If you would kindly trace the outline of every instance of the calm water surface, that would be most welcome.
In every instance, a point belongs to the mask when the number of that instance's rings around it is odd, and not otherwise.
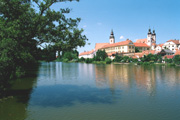
[[[12,87],[12,91],[8,93],[14,97],[0,102],[0,120],[176,120],[180,119],[180,67],[156,66],[147,66],[125,65],[100,65],[80,63],[63,63],[57,62],[47,63],[43,62],[35,74],[30,76],[31,77],[16,80]]]

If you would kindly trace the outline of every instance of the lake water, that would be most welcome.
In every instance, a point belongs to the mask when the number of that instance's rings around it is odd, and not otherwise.
[[[39,68],[35,71],[31,70],[30,73],[35,73],[26,78],[16,80],[8,94],[14,97],[13,98],[9,98],[0,102],[0,120],[176,120],[180,119],[180,67],[160,66],[159,65],[153,66],[122,65],[102,65],[79,63],[70,63],[52,62],[50,63],[42,62]]]

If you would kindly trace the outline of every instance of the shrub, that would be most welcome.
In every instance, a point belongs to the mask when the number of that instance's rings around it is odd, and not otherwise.
[[[83,58],[82,56],[81,58],[77,60],[80,62],[84,62],[85,60],[84,56]]]
[[[139,62],[138,60],[137,65],[142,65],[144,63],[140,61]]]
[[[111,59],[110,58],[106,58],[105,60],[106,64],[110,64],[111,63]]]
[[[150,65],[150,62],[144,62],[143,65]]]
[[[67,58],[63,58],[63,62],[68,62],[69,60]]]
[[[84,61],[87,63],[92,63],[93,61],[93,59],[89,58],[88,58]]]

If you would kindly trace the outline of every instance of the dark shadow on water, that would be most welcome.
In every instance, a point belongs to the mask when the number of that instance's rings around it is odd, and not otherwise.
[[[87,86],[82,86],[64,85],[57,85],[53,86],[46,86],[38,87],[34,92],[31,97],[30,104],[32,105],[36,105],[46,107],[50,107],[48,106],[55,107],[72,106],[75,102],[84,103],[92,103],[96,104],[100,103],[105,104],[111,104],[115,103],[114,99],[113,99],[114,97],[109,89],[102,89],[94,88]],[[117,92],[119,92],[118,90]]]

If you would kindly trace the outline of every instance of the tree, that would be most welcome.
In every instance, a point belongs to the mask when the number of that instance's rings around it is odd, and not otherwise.
[[[107,56],[107,52],[106,54],[105,50],[98,50],[96,53],[96,60],[100,61],[104,61]]]
[[[4,68],[0,70],[0,77],[6,79],[11,77],[16,76],[17,71],[21,71],[24,72],[26,67],[33,65],[36,61],[40,53],[37,47],[38,45],[42,46],[45,43],[49,43],[48,47],[49,47],[55,49],[51,51],[60,50],[58,51],[67,50],[71,50],[76,49],[77,46],[84,46],[87,39],[85,35],[82,35],[83,29],[78,29],[78,25],[81,19],[79,18],[74,19],[70,18],[66,18],[64,15],[70,13],[70,9],[61,9],[58,11],[51,9],[52,5],[59,2],[74,1],[80,1],[78,0],[0,0],[0,68]],[[34,5],[38,8],[34,9],[33,5]],[[49,50],[47,47],[47,52]]]
[[[117,62],[122,62],[120,61],[124,58],[123,57],[116,55],[114,61]]]
[[[180,55],[175,55],[173,59],[173,62],[176,64],[180,65]]]
[[[140,52],[140,51],[136,46],[135,49],[135,53]]]

